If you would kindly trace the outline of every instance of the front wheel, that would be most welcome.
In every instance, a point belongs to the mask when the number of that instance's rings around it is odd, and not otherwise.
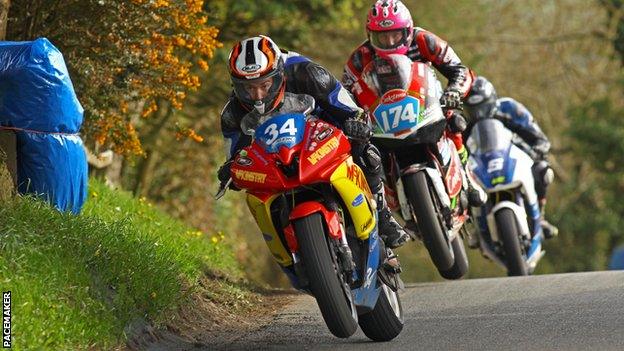
[[[365,335],[374,341],[388,341],[393,339],[400,334],[404,326],[403,311],[398,292],[394,291],[384,284],[382,284],[382,290],[375,306],[371,312],[359,316],[359,324]]]
[[[432,196],[436,196],[430,192],[427,178],[424,172],[421,171],[416,173],[405,176],[405,186],[409,201],[414,211],[420,232],[422,233],[424,243],[429,253],[434,264],[440,272],[451,270],[455,261],[452,253],[445,236],[439,209],[435,207]]]
[[[504,208],[495,213],[495,218],[497,227],[498,235],[503,244],[504,254],[509,276],[523,276],[528,275],[528,269],[523,256],[520,244],[520,237],[515,214],[510,208]]]
[[[454,253],[455,259],[453,266],[448,270],[444,271],[440,271],[441,276],[446,279],[460,279],[468,272],[469,266],[468,260],[463,241],[460,235],[457,235],[453,241],[451,245]]]
[[[336,263],[332,258],[323,225],[320,213],[315,213],[294,222],[299,248],[299,252],[309,281],[310,289],[317,302],[325,322],[332,334],[340,338],[347,338],[356,332],[358,324],[355,308],[346,294]]]

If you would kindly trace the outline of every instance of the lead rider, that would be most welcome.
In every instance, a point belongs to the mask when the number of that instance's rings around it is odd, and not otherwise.
[[[283,51],[268,37],[261,35],[245,39],[235,44],[229,55],[229,70],[233,87],[233,93],[221,113],[221,129],[226,142],[227,161],[218,171],[219,180],[224,183],[230,179],[230,165],[238,151],[251,144],[251,137],[243,132],[241,125],[243,118],[259,119],[281,111],[292,112],[311,113],[339,127],[352,141],[352,153],[354,160],[364,171],[369,185],[376,199],[379,216],[379,233],[387,247],[395,248],[404,244],[409,236],[393,218],[385,200],[383,189],[381,157],[379,151],[368,141],[372,133],[368,124],[361,119],[362,111],[355,103],[350,95],[329,71],[309,59],[294,52]]]

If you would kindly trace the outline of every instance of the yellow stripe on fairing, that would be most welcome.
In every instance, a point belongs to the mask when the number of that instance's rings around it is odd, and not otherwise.
[[[288,249],[283,245],[272,221],[270,210],[270,207],[273,201],[277,198],[278,194],[273,195],[265,202],[251,194],[247,194],[247,204],[255,220],[263,235],[270,236],[269,241],[265,236],[264,240],[270,251],[275,259],[281,266],[285,267],[293,264],[293,261]]]
[[[367,240],[371,232],[375,227],[375,218],[371,210],[372,199],[372,195],[369,188],[362,171],[353,161],[350,156],[335,170],[330,179],[330,181],[337,190],[346,205],[354,224],[357,237],[362,240]],[[353,205],[355,200],[361,194],[365,200],[361,204]]]

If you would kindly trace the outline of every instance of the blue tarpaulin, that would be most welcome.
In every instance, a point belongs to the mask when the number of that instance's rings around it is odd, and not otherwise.
[[[32,193],[44,198],[63,211],[79,212],[87,196],[87,167],[86,156],[78,133],[83,119],[83,109],[76,96],[62,55],[59,50],[46,39],[42,38],[28,42],[0,42],[0,128],[7,128],[17,131],[18,190],[22,193]]]

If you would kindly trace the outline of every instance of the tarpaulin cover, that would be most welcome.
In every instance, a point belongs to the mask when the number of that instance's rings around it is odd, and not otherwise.
[[[83,109],[76,96],[62,54],[47,39],[42,38],[29,42],[0,42],[0,125],[45,132],[77,133],[81,126],[83,115]]]
[[[44,198],[61,210],[78,213],[86,199],[87,191],[87,169],[86,156],[78,133],[82,124],[83,110],[76,96],[62,54],[47,39],[42,38],[29,42],[0,42],[0,128],[7,127],[17,131],[18,189],[20,193],[33,193]]]
[[[64,211],[70,210],[78,214],[87,196],[88,175],[87,168],[87,162],[81,138],[76,135],[67,135],[24,132],[20,131],[17,135],[18,167],[18,192],[23,193],[30,193],[35,194],[54,204],[58,208]]]

